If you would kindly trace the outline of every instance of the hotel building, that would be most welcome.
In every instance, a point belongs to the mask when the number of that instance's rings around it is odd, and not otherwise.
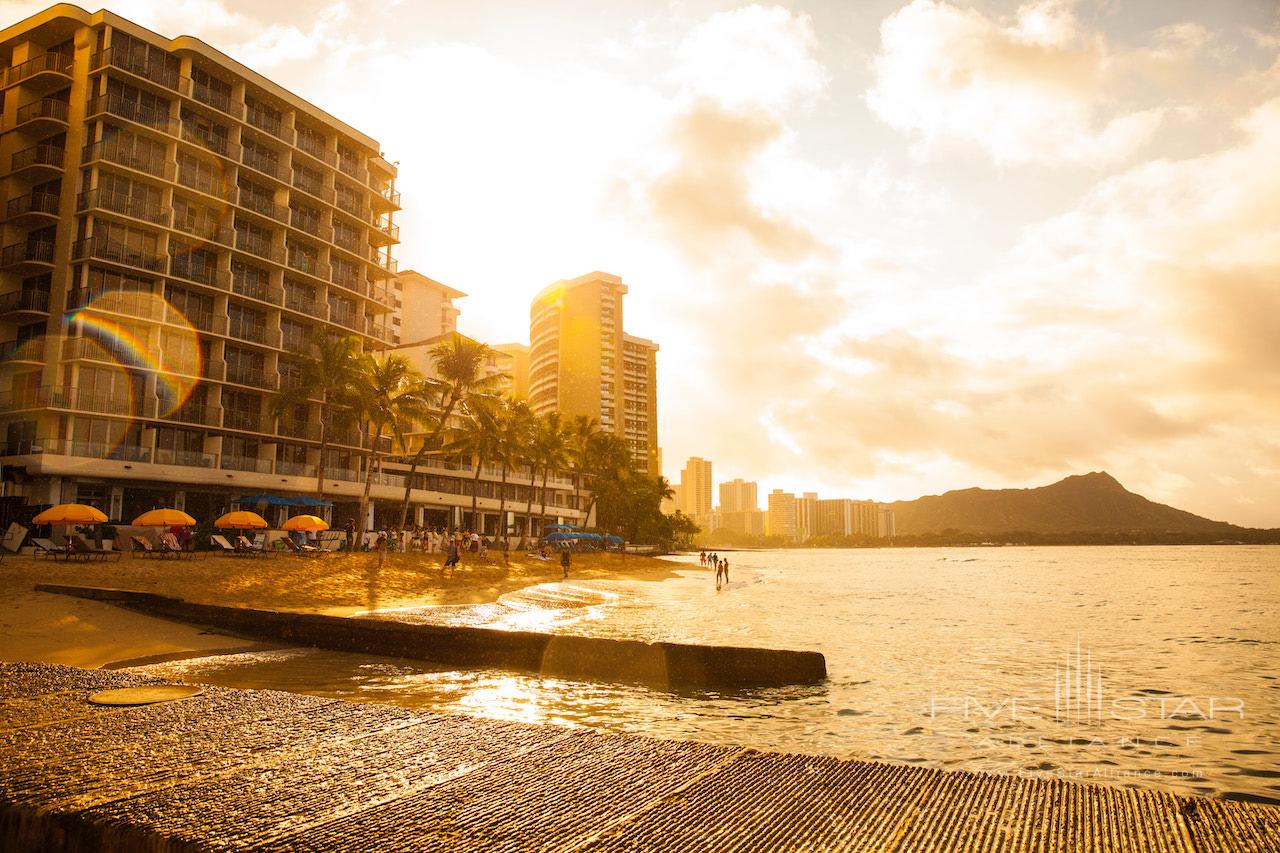
[[[681,511],[702,524],[712,514],[713,486],[712,463],[699,457],[690,457],[680,475]]]
[[[398,241],[396,171],[372,139],[193,37],[165,38],[106,11],[92,13],[60,4],[0,32],[0,80],[5,95],[0,138],[0,191],[4,217],[0,267],[0,423],[7,508],[71,501],[94,504],[118,521],[161,503],[207,519],[244,493],[315,494],[320,400],[277,417],[271,407],[273,392],[300,379],[299,357],[320,334],[355,335],[366,349],[384,349],[400,343],[400,299],[392,250]],[[418,472],[412,496],[417,519],[440,523],[470,501],[470,472],[459,466]],[[326,459],[325,493],[340,520],[363,489],[361,437],[353,432],[336,436]],[[393,462],[376,474],[373,498],[398,506],[406,478]],[[556,504],[572,490],[557,478]]]
[[[767,515],[766,526],[767,534],[771,536],[782,536],[792,539],[797,539],[796,512],[797,497],[792,493],[785,493],[778,489],[774,489],[767,497]]]
[[[623,298],[628,289],[619,277],[599,271],[573,279],[555,282],[538,294],[532,302],[530,318],[529,399],[535,413],[558,411],[567,419],[582,415],[597,419],[602,430],[615,433],[628,442],[636,469],[656,476],[660,471],[661,457],[657,439],[656,356],[658,346],[653,342],[626,334],[623,329]]]
[[[723,482],[719,485],[720,504],[719,509],[721,513],[734,513],[758,510],[758,483],[736,479],[731,481]]]

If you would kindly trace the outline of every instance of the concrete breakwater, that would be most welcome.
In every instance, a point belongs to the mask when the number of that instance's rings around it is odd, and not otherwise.
[[[825,659],[819,652],[632,641],[470,627],[408,624],[382,619],[330,616],[200,604],[145,592],[38,583],[36,590],[102,601],[150,615],[215,627],[242,635],[298,645],[421,660],[452,666],[501,668],[537,672],[554,677],[582,680],[637,682],[677,691],[710,689],[729,690],[818,683],[827,677]]]
[[[39,664],[0,664],[0,849],[52,851],[302,850],[565,851],[988,851],[1270,851],[1280,836],[1280,808],[1041,778],[1003,776],[807,756],[428,713],[275,692],[207,688],[196,697],[150,705],[105,708],[87,701],[93,691],[155,683],[146,676]]]

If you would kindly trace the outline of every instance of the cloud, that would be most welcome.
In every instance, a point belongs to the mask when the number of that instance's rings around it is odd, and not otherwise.
[[[1125,109],[1113,105],[1114,89],[1110,76],[1118,65],[1104,38],[1083,29],[1067,3],[1050,0],[1022,5],[1012,20],[998,21],[974,10],[933,0],[915,0],[882,22],[880,50],[872,62],[874,84],[865,96],[869,106],[886,124],[915,136],[927,147],[949,139],[978,145],[998,164],[1070,162],[1104,164],[1127,159],[1151,138],[1164,118],[1165,108]],[[1161,43],[1171,50],[1188,48],[1192,32],[1166,34]]]

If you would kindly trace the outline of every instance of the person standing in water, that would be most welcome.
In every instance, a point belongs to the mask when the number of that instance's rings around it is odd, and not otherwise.
[[[729,580],[729,560],[726,558],[720,562],[720,569],[722,570],[724,583],[728,586]]]

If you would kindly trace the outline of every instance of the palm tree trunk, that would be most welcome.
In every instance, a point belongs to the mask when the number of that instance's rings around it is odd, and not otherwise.
[[[478,485],[481,469],[480,459],[473,457],[472,461],[475,466],[475,472],[473,476],[472,491],[472,503],[471,510],[470,527],[473,532],[479,532],[476,527],[477,514]]]
[[[329,440],[328,427],[328,419],[322,415],[320,419],[319,454],[319,461],[317,467],[317,496],[320,501],[324,499],[324,485],[325,462]]]
[[[526,537],[536,542],[533,536],[533,529],[532,506],[536,489],[536,474],[537,470],[535,465],[530,463],[530,482],[527,506],[526,509]]]
[[[550,465],[543,468],[543,474],[541,490],[541,502],[539,520],[539,526],[542,527],[546,522],[545,513],[547,494],[547,482]]]
[[[433,432],[424,439],[421,446],[412,458],[410,468],[407,476],[403,498],[400,525],[401,530],[405,527],[411,498],[411,493],[414,479],[419,465],[425,457],[428,448],[436,439],[442,431],[458,401],[457,395],[451,395]]]
[[[363,532],[367,523],[368,511],[370,503],[371,489],[374,471],[374,464],[377,454],[377,443],[381,433],[382,425],[378,423],[376,433],[374,432],[372,422],[366,432],[370,440],[369,452],[366,458],[366,473],[364,487],[359,506],[361,530]]]
[[[506,501],[505,494],[505,488],[507,477],[508,462],[504,459],[502,464],[500,494],[500,516],[499,525],[501,538],[507,539],[507,528],[505,518],[505,505]]]

